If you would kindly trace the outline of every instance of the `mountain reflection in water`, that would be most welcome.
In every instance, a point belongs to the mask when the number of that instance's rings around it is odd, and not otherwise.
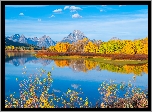
[[[37,58],[33,56],[31,55],[33,54],[17,53],[6,53],[5,56],[5,62],[10,63],[16,66],[23,65],[28,62],[29,63],[40,63],[44,66],[45,66],[49,65],[53,60],[55,64],[58,67],[68,67],[72,69],[73,71],[78,72],[86,72],[92,70],[98,70],[96,71],[106,70],[111,72],[115,72],[123,74],[132,74],[141,76],[144,73],[148,74],[148,63],[143,64],[125,65],[119,66],[121,65],[116,65],[104,63],[93,61],[83,59],[77,60],[69,59],[71,60],[55,60],[45,59]]]
[[[5,62],[11,63],[12,64],[16,66],[24,65],[26,63],[36,63],[34,64],[40,63],[44,66],[50,65],[49,64],[53,61],[51,60],[46,60],[37,58],[32,55],[33,54],[28,53],[24,54],[26,53],[18,53],[8,52],[10,53],[6,53],[5,56]]]

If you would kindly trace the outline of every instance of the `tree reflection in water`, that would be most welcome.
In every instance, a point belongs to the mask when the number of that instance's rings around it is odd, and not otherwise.
[[[66,60],[66,59],[55,60],[45,59],[37,58],[28,53],[16,53],[10,52],[5,54],[5,62],[11,63],[16,66],[23,65],[28,62],[35,63],[40,63],[45,66],[49,65],[53,60],[55,64],[58,67],[63,67],[61,68],[67,67],[71,68],[73,71],[78,72],[87,72],[91,70],[96,70],[100,71],[103,70],[107,70],[113,72],[115,72],[123,74],[132,74],[141,76],[143,72],[144,73],[148,74],[148,63],[140,64],[121,65],[117,65],[105,63],[83,59],[70,59]]]
[[[71,68],[75,71],[79,72],[83,71],[81,72],[86,72],[90,70],[97,70],[99,71],[104,70],[108,70],[108,71],[120,73],[125,74],[131,74],[133,73],[135,75],[139,75],[139,76],[143,74],[141,73],[145,73],[148,74],[148,63],[142,64],[125,65],[119,66],[121,65],[116,65],[104,63],[93,61],[88,60],[84,60],[80,59],[82,60],[54,60],[56,65],[56,66],[61,67],[69,66]]]

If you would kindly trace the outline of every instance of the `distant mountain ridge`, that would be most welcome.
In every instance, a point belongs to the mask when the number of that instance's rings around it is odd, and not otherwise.
[[[24,43],[15,42],[11,40],[10,40],[7,38],[5,38],[5,46],[9,46],[20,47],[26,47],[30,48],[31,46],[30,44]],[[37,46],[33,45],[32,44],[32,48],[33,46],[35,50],[40,50],[41,48]]]
[[[39,38],[38,37],[28,38],[27,38],[23,35],[22,35],[17,34],[13,35],[9,37],[4,37],[6,38],[13,41],[14,42],[16,42],[21,43],[34,45],[40,47],[44,47],[48,48],[48,47],[56,45],[57,41],[52,40],[50,37],[45,35]],[[70,44],[74,42],[78,42],[77,41],[82,39],[88,36],[83,35],[85,34],[79,30],[75,30],[71,33],[66,37],[65,37],[60,41],[58,42],[69,42]],[[121,40],[119,39],[120,38],[114,37],[109,40]],[[97,40],[94,39],[92,40],[88,39],[93,42]]]
[[[14,42],[22,43],[27,44],[29,44],[41,47],[45,47],[47,48],[51,46],[53,46],[58,42],[56,42],[50,38],[51,37],[45,35],[39,38],[36,37],[32,38],[26,38],[24,35],[16,34],[9,37],[4,37],[6,38],[13,41]],[[60,41],[62,42],[69,42],[70,44],[77,41],[82,39],[86,37],[80,30],[74,30],[72,34],[71,32],[67,37],[62,38],[64,39]]]
[[[6,37],[6,38],[15,42],[23,43],[28,44],[35,45],[36,46],[49,48],[47,47],[52,46],[56,44],[57,43],[50,38],[50,37],[45,35],[39,38],[36,37],[32,38],[27,38],[23,35],[20,36],[19,34],[15,34],[15,35],[10,36],[12,37]]]
[[[25,47],[29,47],[29,45],[24,43],[15,42],[11,40],[10,40],[7,38],[5,38],[5,46],[10,46],[11,45],[16,47],[23,46]]]

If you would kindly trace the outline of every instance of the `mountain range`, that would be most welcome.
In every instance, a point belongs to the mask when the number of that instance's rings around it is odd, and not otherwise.
[[[9,37],[10,36],[8,36],[4,38],[8,40],[6,41],[10,40],[14,42],[20,43],[29,44],[41,47],[45,47],[48,48],[50,46],[54,46],[57,42],[51,39],[50,37],[45,35],[39,38],[35,37],[31,38],[26,38],[24,35],[16,34],[14,35],[13,35]],[[67,37],[62,38],[64,39],[59,42],[68,42],[70,43],[75,42],[84,38],[85,37],[87,37],[79,30],[74,30],[72,34],[71,32]]]
[[[28,44],[40,47],[44,47],[48,48],[48,47],[56,45],[57,41],[52,40],[50,37],[45,35],[39,38],[38,37],[28,38],[23,35],[22,35],[17,34],[13,35],[9,37],[10,36],[4,37],[8,39],[8,40],[12,40],[10,41],[21,43]],[[77,41],[82,39],[86,37],[83,32],[82,32],[79,30],[74,30],[73,32],[68,35],[68,36],[63,38],[60,42],[69,42],[70,44],[74,42],[78,42]],[[114,37],[110,40],[121,40],[116,37]],[[90,40],[90,41],[94,42],[94,40]]]
[[[17,47],[22,46],[27,47],[31,46],[30,45],[23,43],[16,42],[8,39],[9,38],[5,38],[5,45],[7,46],[11,45]]]
[[[20,43],[16,41],[9,40],[8,38],[5,38],[5,46],[10,46],[11,45],[15,47],[31,47],[31,45],[26,43]],[[33,46],[35,50],[39,50],[42,49],[38,46],[32,45],[32,48]]]
[[[27,44],[29,44],[41,47],[46,47],[46,48],[50,46],[52,46],[56,44],[57,43],[50,38],[50,37],[45,35],[40,38],[35,37],[33,38],[27,38],[23,35],[16,34],[10,37],[5,37],[8,39],[13,41],[14,42],[22,43]]]

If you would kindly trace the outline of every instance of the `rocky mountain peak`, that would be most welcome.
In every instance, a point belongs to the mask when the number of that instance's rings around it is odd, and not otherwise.
[[[83,34],[85,33],[83,33],[79,30],[74,30],[72,34],[71,32],[66,38],[65,36],[61,42],[69,42],[70,43],[75,42],[84,38],[85,37],[87,37]]]
[[[109,40],[121,40],[117,37],[113,37]]]

